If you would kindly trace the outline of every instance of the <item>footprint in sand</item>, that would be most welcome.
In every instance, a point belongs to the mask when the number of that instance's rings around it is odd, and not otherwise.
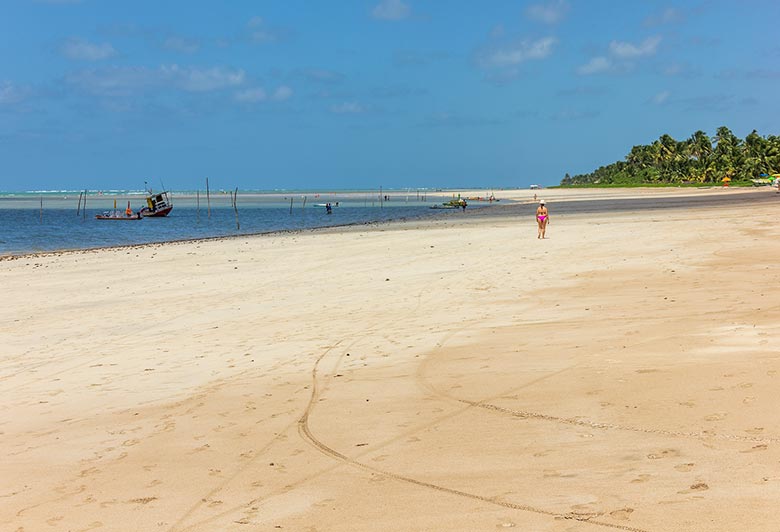
[[[680,472],[688,472],[692,470],[695,465],[694,463],[685,463],[683,464],[679,464],[675,466],[675,470],[679,471]]]
[[[79,477],[85,477],[100,473],[100,469],[96,468],[97,467],[93,467],[81,471],[79,475]]]
[[[127,503],[136,504],[140,504],[145,505],[158,499],[155,495],[150,497],[146,497],[133,499],[126,501]]]
[[[654,460],[672,457],[676,457],[680,455],[680,451],[676,449],[664,449],[648,454],[646,458]]]
[[[690,486],[688,490],[684,490],[678,491],[679,494],[683,494],[692,492],[693,491],[705,491],[709,489],[709,487],[706,483],[702,482],[696,482]]]
[[[759,444],[754,446],[750,449],[739,451],[742,453],[749,453],[763,451],[767,450],[767,444]]]
[[[632,508],[624,508],[610,512],[610,516],[618,520],[629,520],[631,515],[635,509]]]
[[[704,418],[707,421],[720,421],[724,420],[727,417],[728,413],[724,413],[720,412],[722,413],[714,413],[709,415]]]
[[[651,475],[647,474],[641,474],[636,478],[631,480],[630,482],[633,483],[643,483],[647,482],[651,479]]]

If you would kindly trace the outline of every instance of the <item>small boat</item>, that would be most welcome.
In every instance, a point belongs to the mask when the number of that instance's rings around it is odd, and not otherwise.
[[[101,220],[139,220],[143,218],[140,213],[132,213],[130,216],[124,213],[120,213],[109,211],[104,211],[104,212],[95,216],[96,219]]]
[[[116,204],[116,200],[114,200],[114,207],[113,211],[105,211],[96,215],[96,219],[101,220],[138,220],[142,219],[141,213],[132,211],[129,200],[126,210],[122,212],[117,211]]]
[[[173,205],[169,198],[167,190],[154,194],[151,189],[147,189],[146,201],[147,205],[138,211],[142,217],[164,217],[168,215],[173,208]]]
[[[457,198],[459,199],[454,199],[450,201],[442,203],[441,205],[434,205],[429,208],[436,209],[454,209],[461,208],[465,209],[465,206],[467,206],[466,200],[461,198]]]

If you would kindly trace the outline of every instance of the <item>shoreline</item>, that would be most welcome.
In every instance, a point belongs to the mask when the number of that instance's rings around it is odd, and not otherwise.
[[[734,193],[735,189],[724,189],[720,187],[711,187],[705,190],[716,190],[715,194],[701,195],[683,188],[674,188],[674,194],[665,188],[632,189],[585,189],[588,193],[581,195],[567,194],[572,189],[519,190],[502,202],[469,209],[458,216],[467,216],[467,219],[512,217],[528,214],[519,210],[534,205],[533,199],[524,197],[535,194],[541,197],[541,192],[550,192],[543,196],[554,198],[547,203],[556,210],[555,217],[623,212],[710,207],[720,204],[726,206],[746,199],[761,202],[778,201],[774,194],[764,188],[746,188]],[[47,251],[0,254],[0,262],[5,261],[70,253],[91,252],[102,250],[141,249],[145,247],[172,244],[194,243],[274,235],[297,234],[322,231],[346,231],[353,228],[384,227],[396,224],[414,223],[426,220],[443,220],[452,213],[437,212],[380,221],[356,222],[298,229],[286,229],[226,235],[165,240],[132,244],[59,249]],[[614,192],[609,199],[594,197],[603,194],[605,190]],[[473,195],[477,191],[465,189],[460,193]],[[686,203],[692,200],[697,204]]]

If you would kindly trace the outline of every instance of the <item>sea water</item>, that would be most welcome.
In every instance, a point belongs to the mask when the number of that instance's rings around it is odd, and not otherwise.
[[[312,194],[238,194],[236,200],[237,218],[230,193],[212,194],[208,202],[204,194],[172,195],[173,210],[169,216],[160,218],[146,218],[135,221],[97,220],[94,215],[107,211],[113,211],[115,199],[117,212],[123,213],[129,200],[134,212],[145,204],[143,193],[114,192],[101,194],[89,193],[86,210],[79,207],[79,192],[58,191],[41,193],[0,194],[0,256],[36,252],[103,247],[316,228],[425,217],[443,213],[429,208],[440,204],[443,199],[404,193],[391,193],[387,202],[376,193]],[[323,204],[330,202],[333,214],[327,214]],[[444,211],[445,215],[456,211]]]

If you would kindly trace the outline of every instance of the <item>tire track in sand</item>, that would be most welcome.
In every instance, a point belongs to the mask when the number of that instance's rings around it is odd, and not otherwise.
[[[500,406],[490,402],[503,396],[512,394],[536,382],[574,368],[578,363],[517,387],[513,387],[480,400],[469,400],[440,390],[427,379],[426,375],[431,356],[430,354],[420,365],[417,372],[417,377],[419,385],[437,396],[464,404],[469,406],[506,414],[523,419],[536,420],[600,430],[610,430],[659,435],[667,437],[705,440],[709,439],[756,444],[780,443],[780,438],[774,437],[756,437],[719,433],[708,431],[678,431],[602,422],[576,417],[568,417],[556,416],[534,411],[518,410]],[[437,349],[443,352],[446,342],[457,333],[453,330],[440,341]]]
[[[312,382],[312,388],[309,402],[303,414],[298,422],[298,430],[302,438],[324,454],[342,462],[366,471],[392,479],[439,492],[471,499],[506,508],[548,516],[557,519],[571,520],[603,527],[634,532],[649,532],[643,529],[595,520],[592,515],[580,515],[572,513],[562,513],[528,505],[511,502],[495,497],[490,497],[444,486],[412,477],[382,470],[352,458],[327,445],[315,436],[310,429],[309,420],[321,393],[318,388],[318,373],[319,365],[329,352],[329,349],[320,355],[315,362],[311,372]]]

